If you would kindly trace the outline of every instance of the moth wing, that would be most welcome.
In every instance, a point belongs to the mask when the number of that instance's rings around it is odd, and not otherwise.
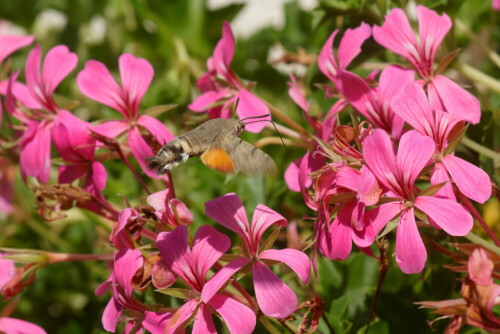
[[[201,156],[202,162],[208,167],[219,171],[223,173],[229,173],[235,171],[235,166],[232,161],[227,152],[222,147],[217,144],[212,144]]]
[[[237,171],[247,174],[254,175],[272,175],[276,174],[277,170],[276,166],[272,158],[267,154],[253,145],[245,141],[238,137],[229,136],[225,136],[220,139],[220,145],[227,153]]]

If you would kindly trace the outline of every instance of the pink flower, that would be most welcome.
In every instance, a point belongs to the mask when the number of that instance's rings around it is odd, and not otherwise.
[[[185,204],[178,199],[171,196],[169,188],[165,190],[152,194],[147,197],[147,203],[155,209],[155,213],[159,220],[164,223],[175,227],[179,225],[189,225],[193,220],[193,216]]]
[[[500,11],[500,0],[492,0],[492,8],[495,10]]]
[[[403,56],[410,61],[418,73],[425,81],[432,105],[455,115],[462,119],[475,124],[479,122],[481,111],[479,101],[474,96],[446,77],[433,73],[433,65],[436,52],[443,39],[452,26],[451,20],[445,13],[440,17],[436,12],[419,5],[417,12],[419,27],[420,42],[418,42],[403,10],[396,8],[392,10],[381,27],[373,26],[373,37],[378,43],[399,55]]]
[[[21,121],[27,129],[19,142],[20,151],[20,165],[22,177],[28,176],[35,177],[41,182],[46,183],[49,178],[51,163],[50,155],[51,147],[51,132],[54,118],[60,110],[52,98],[52,94],[60,83],[76,66],[78,58],[75,54],[70,52],[66,46],[60,45],[51,49],[47,54],[41,69],[41,47],[37,45],[29,53],[26,63],[26,86],[15,81],[17,74],[12,75],[8,83],[4,82],[0,86],[0,91],[6,95],[6,108],[8,112]],[[33,113],[27,113],[16,105],[15,99],[19,100],[29,110]]]
[[[33,35],[26,36],[10,35],[0,35],[0,64],[10,55],[19,49],[24,47],[30,44],[35,40]]]
[[[45,330],[44,330],[39,326],[29,322],[23,320],[7,317],[0,317],[0,328],[2,333],[9,334],[46,334]]]
[[[203,94],[197,98],[188,106],[191,110],[199,112],[208,111],[211,118],[229,118],[230,114],[230,107],[239,99],[238,106],[236,112],[241,120],[255,116],[270,115],[264,118],[259,118],[259,122],[246,125],[245,129],[250,132],[260,132],[268,123],[264,121],[271,119],[269,108],[258,98],[248,91],[248,87],[237,77],[230,67],[235,49],[235,40],[229,23],[225,20],[222,30],[222,38],[217,44],[214,50],[213,56],[207,60],[207,65],[208,71],[199,79],[197,84]],[[213,105],[222,103],[222,107]],[[222,78],[224,84],[220,83]]]
[[[402,133],[404,123],[402,119],[396,115],[391,109],[390,103],[395,96],[404,89],[407,84],[414,81],[414,74],[412,70],[406,70],[396,66],[388,66],[381,72],[378,88],[373,88],[369,87],[365,80],[350,72],[346,71],[342,71],[334,78],[334,82],[338,90],[342,93],[352,106],[362,114],[371,123],[375,126],[388,132],[396,139],[400,137]]]
[[[54,125],[52,129],[52,139],[58,152],[63,159],[71,164],[59,167],[59,183],[71,183],[78,178],[85,177],[84,189],[97,197],[101,197],[101,191],[105,188],[107,176],[106,170],[102,164],[94,159],[96,144],[96,140],[89,136],[89,129],[92,129],[92,125],[77,118],[65,110],[61,110],[55,119]]]
[[[490,198],[492,189],[490,178],[484,171],[468,162],[451,154],[445,155],[445,150],[448,144],[453,129],[457,126],[460,121],[455,115],[433,108],[428,101],[424,91],[419,84],[414,83],[408,85],[402,93],[393,100],[392,107],[393,111],[409,124],[422,134],[428,136],[433,139],[436,144],[436,153],[434,156],[436,163],[431,176],[431,184],[437,184],[447,181],[447,183],[436,195],[439,197],[455,200],[454,192],[448,174],[449,173],[460,191],[468,197],[478,202],[483,203]]]
[[[167,325],[165,333],[176,333],[188,324],[187,320],[194,317],[194,323],[193,332],[215,332],[215,328],[211,314],[213,309],[222,316],[231,333],[251,333],[255,327],[256,321],[255,314],[248,307],[225,295],[215,293],[206,299],[200,297],[205,285],[206,274],[209,270],[230,247],[230,239],[225,235],[216,231],[213,227],[205,225],[198,229],[194,238],[192,250],[189,249],[188,240],[188,232],[186,226],[178,226],[173,232],[161,232],[157,238],[157,246],[162,256],[162,261],[192,289],[189,300],[179,308]]]
[[[124,319],[127,323],[125,329],[125,333],[129,333],[132,328],[137,327],[138,330],[143,327],[154,334],[162,334],[168,321],[173,315],[169,312],[155,312],[150,310],[132,296],[132,279],[136,273],[143,265],[144,261],[140,250],[123,249],[115,254],[113,270],[108,280],[99,286],[94,293],[99,296],[112,289],[113,294],[103,313],[102,320],[103,326],[106,331],[115,332],[123,310],[127,308],[127,315]]]
[[[209,300],[233,274],[247,264],[251,263],[255,292],[258,304],[265,315],[278,318],[285,318],[295,311],[297,304],[297,298],[294,292],[271,271],[263,260],[272,260],[285,263],[296,273],[305,285],[308,281],[311,267],[310,262],[306,254],[294,249],[284,249],[280,250],[270,249],[259,251],[259,244],[262,236],[267,228],[274,224],[281,227],[287,226],[287,221],[279,214],[260,203],[255,210],[252,221],[252,226],[250,227],[245,210],[241,201],[235,193],[230,193],[205,203],[205,214],[240,236],[245,246],[245,256],[232,261],[215,275],[205,286],[202,293],[202,300]]]
[[[434,197],[415,195],[414,184],[420,172],[428,163],[435,151],[435,143],[431,138],[423,136],[414,130],[407,132],[401,137],[397,157],[394,153],[391,140],[385,131],[376,128],[371,136],[367,137],[363,143],[363,150],[366,164],[381,185],[385,187],[397,201],[386,203],[366,213],[373,225],[381,228],[390,220],[400,214],[396,240],[396,261],[403,272],[408,274],[421,272],[426,262],[427,253],[418,231],[415,220],[414,208],[418,209],[424,213],[439,227],[449,234],[455,236],[464,236],[471,230],[473,221],[471,215],[459,204],[451,200]]]
[[[109,121],[96,126],[95,131],[105,136],[113,138],[126,131],[131,151],[139,164],[147,175],[155,178],[159,178],[154,171],[148,171],[145,161],[146,157],[154,155],[150,147],[140,133],[140,129],[144,128],[150,133],[163,145],[174,137],[162,123],[154,118],[146,115],[139,116],[139,104],[150,84],[154,74],[154,70],[149,62],[144,59],[136,58],[129,54],[122,54],[119,59],[121,86],[115,81],[105,65],[100,62],[93,60],[87,62],[84,69],[77,75],[77,83],[82,93],[86,96],[119,111],[125,119],[124,121],[119,120]]]

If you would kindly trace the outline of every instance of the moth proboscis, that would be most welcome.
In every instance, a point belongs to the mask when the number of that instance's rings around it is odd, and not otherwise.
[[[252,175],[270,175],[276,173],[276,166],[272,158],[261,150],[238,137],[245,128],[245,122],[235,119],[219,119],[210,120],[190,131],[173,139],[161,148],[156,155],[145,159],[149,170],[155,170],[158,175],[163,175],[190,157],[200,156],[202,161],[206,166],[224,173],[232,173],[239,172]]]

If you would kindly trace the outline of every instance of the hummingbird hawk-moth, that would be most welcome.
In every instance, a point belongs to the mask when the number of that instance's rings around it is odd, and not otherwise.
[[[236,119],[219,119],[210,120],[190,131],[173,139],[161,148],[156,155],[145,159],[149,170],[155,170],[158,175],[164,175],[170,170],[189,158],[200,156],[202,161],[206,166],[224,173],[238,172],[255,175],[264,175],[276,173],[276,165],[271,157],[256,147],[238,137],[245,128],[246,123]]]

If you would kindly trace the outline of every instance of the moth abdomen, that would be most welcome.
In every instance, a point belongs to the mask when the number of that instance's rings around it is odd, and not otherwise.
[[[158,175],[163,175],[173,168],[179,165],[181,161],[186,161],[189,157],[189,155],[185,153],[183,147],[178,139],[175,139],[165,145],[159,150],[155,156],[146,157],[145,161],[147,165],[148,170],[155,170]]]

